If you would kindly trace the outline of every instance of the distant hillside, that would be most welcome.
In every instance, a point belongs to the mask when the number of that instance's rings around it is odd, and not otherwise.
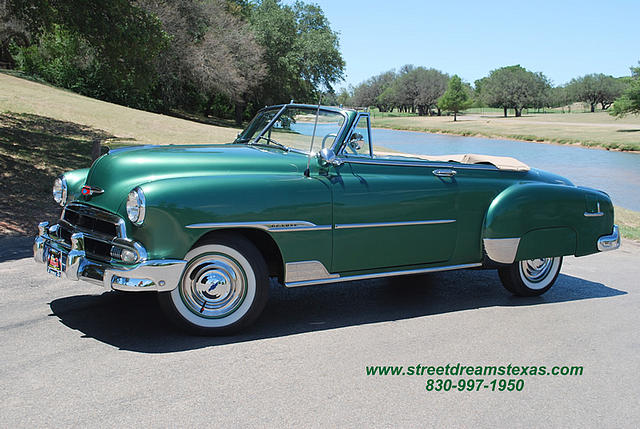
[[[4,73],[0,73],[0,112],[27,113],[99,129],[115,137],[116,141],[144,144],[171,144],[224,143],[233,140],[239,130],[235,129],[209,125],[129,108],[79,95],[72,92],[12,76]]]

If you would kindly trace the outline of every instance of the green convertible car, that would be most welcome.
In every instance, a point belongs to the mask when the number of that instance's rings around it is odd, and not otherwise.
[[[479,267],[498,269],[503,286],[515,295],[530,296],[545,293],[557,279],[564,255],[584,255],[619,248],[620,240],[610,198],[602,191],[579,187],[559,176],[531,168],[514,158],[473,155],[430,156],[393,153],[372,145],[369,113],[334,107],[288,104],[263,108],[233,143],[222,145],[139,146],[113,150],[96,160],[90,168],[68,172],[54,181],[53,197],[64,209],[56,224],[41,223],[34,245],[34,258],[56,276],[102,284],[111,291],[157,291],[162,308],[180,325],[203,334],[227,334],[251,324],[266,306],[270,277],[289,287]]]

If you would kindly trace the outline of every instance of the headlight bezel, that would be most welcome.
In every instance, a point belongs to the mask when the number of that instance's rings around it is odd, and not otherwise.
[[[146,212],[146,198],[143,191],[140,187],[135,187],[137,188],[132,189],[127,196],[127,200],[125,205],[127,217],[134,225],[139,226],[143,224],[145,218]]]
[[[55,202],[59,205],[64,207],[67,202],[68,193],[68,189],[67,182],[63,174],[62,176],[57,177],[54,181],[52,188],[52,195]]]

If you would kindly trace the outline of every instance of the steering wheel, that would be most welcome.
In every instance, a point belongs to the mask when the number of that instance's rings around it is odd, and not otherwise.
[[[329,138],[337,138],[337,134],[335,133],[330,133],[326,135],[325,135],[322,141],[322,145],[321,148],[324,148],[325,146],[326,140]]]

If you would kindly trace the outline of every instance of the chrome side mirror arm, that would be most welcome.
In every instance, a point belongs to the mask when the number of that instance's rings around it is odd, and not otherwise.
[[[331,148],[325,147],[320,151],[318,155],[318,159],[319,165],[323,167],[327,167],[331,165],[334,166],[339,166],[343,164],[343,162],[341,159],[337,158],[335,152]]]

